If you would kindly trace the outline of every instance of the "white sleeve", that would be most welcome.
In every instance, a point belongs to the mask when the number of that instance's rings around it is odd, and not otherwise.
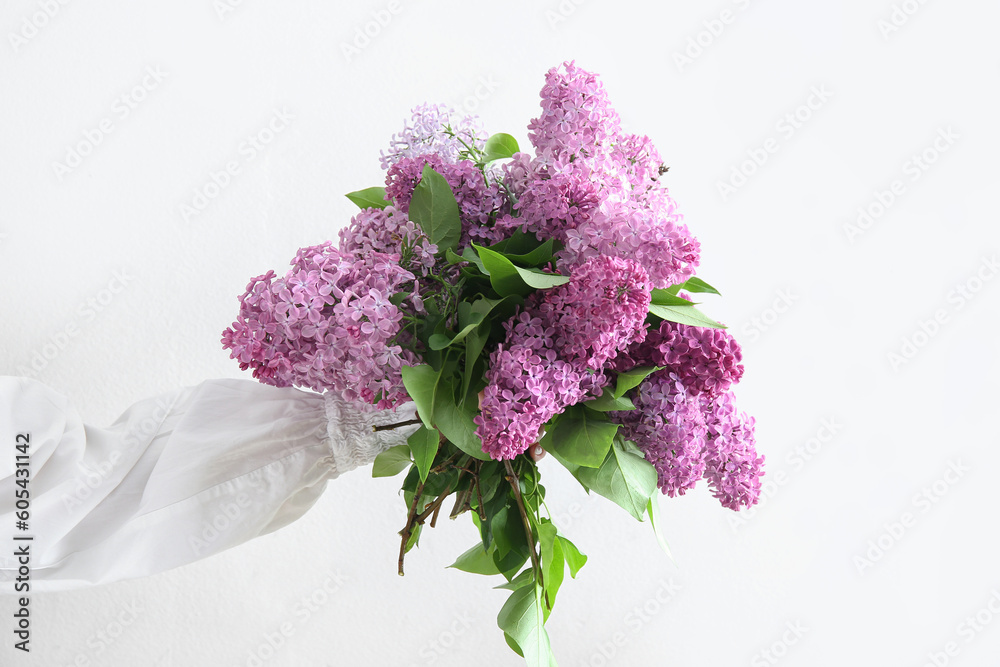
[[[416,429],[412,402],[393,410],[358,412],[332,396],[271,387],[247,380],[214,380],[134,404],[108,429],[86,426],[65,398],[35,380],[0,376],[0,566],[0,592],[11,593],[20,566],[12,545],[30,545],[31,590],[64,590],[158,573],[211,555],[284,526],[300,517],[315,503],[329,479],[372,461],[379,452],[401,442]],[[30,437],[29,477],[17,476],[18,434]],[[30,502],[27,530],[18,529],[17,490],[27,488]],[[405,426],[376,431],[373,426],[400,424]]]

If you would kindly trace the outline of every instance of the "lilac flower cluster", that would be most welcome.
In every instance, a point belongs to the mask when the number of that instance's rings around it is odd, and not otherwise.
[[[439,154],[430,153],[401,159],[388,169],[386,177],[386,195],[404,212],[408,212],[414,190],[420,181],[423,169],[427,164],[444,177],[451,188],[459,208],[463,231],[460,246],[474,242],[489,245],[497,242],[503,238],[503,231],[491,226],[491,215],[499,211],[506,203],[498,182],[488,185],[482,172],[472,161],[464,160],[450,162]]]
[[[684,224],[673,200],[659,179],[662,166],[660,155],[647,137],[622,132],[619,120],[598,77],[570,63],[549,71],[541,95],[542,114],[529,124],[530,138],[535,149],[534,158],[519,154],[507,167],[506,185],[516,200],[514,214],[502,217],[496,224],[503,229],[521,228],[544,238],[555,238],[566,244],[560,255],[559,267],[566,271],[599,254],[635,259],[647,270],[654,287],[661,288],[680,283],[692,276],[700,258],[700,246]]]
[[[348,227],[341,229],[339,233],[340,242],[339,249],[344,253],[363,255],[374,252],[400,256],[400,265],[412,273],[426,276],[434,268],[438,249],[415,223],[409,220],[406,213],[391,206],[382,209],[370,208],[364,209],[353,217]]]
[[[413,354],[392,343],[404,313],[388,299],[415,277],[399,265],[399,255],[374,252],[356,254],[339,250],[328,243],[300,249],[283,279],[271,271],[252,280],[240,300],[240,313],[236,322],[222,334],[223,347],[261,382],[276,386],[303,386],[318,391],[332,391],[363,409],[390,408],[408,399],[401,378],[400,366],[419,363]]]
[[[474,418],[484,450],[495,459],[510,459],[521,453],[537,440],[540,428],[553,416],[589,396],[594,396],[607,381],[604,371],[609,361],[620,348],[641,340],[645,334],[644,322],[650,301],[649,277],[640,265],[630,260],[604,256],[590,259],[576,269],[567,284],[532,295],[518,316],[506,323],[507,340],[492,353],[479,415]]]
[[[468,115],[463,117],[458,117],[453,109],[445,105],[435,104],[425,104],[412,109],[411,119],[400,133],[395,134],[391,139],[389,150],[380,152],[380,162],[382,169],[386,170],[403,158],[432,154],[438,155],[449,162],[456,162],[462,153],[470,147],[482,149],[486,139],[477,117]]]
[[[636,444],[658,471],[658,484],[663,493],[671,496],[682,495],[702,478],[707,479],[715,497],[726,507],[736,510],[756,503],[760,493],[763,458],[756,455],[753,419],[735,409],[732,387],[743,375],[742,352],[733,337],[723,330],[695,327],[664,321],[658,329],[649,332],[644,340],[631,346],[612,361],[611,366],[619,372],[642,366],[665,367],[647,377],[634,392],[635,411],[611,412],[612,419],[622,425],[621,435]]]
[[[737,341],[727,331],[720,329],[695,327],[664,320],[658,329],[649,331],[645,339],[639,344],[632,345],[614,360],[614,368],[620,372],[643,366],[665,366],[693,393],[717,396],[739,381],[743,374],[742,351]]]

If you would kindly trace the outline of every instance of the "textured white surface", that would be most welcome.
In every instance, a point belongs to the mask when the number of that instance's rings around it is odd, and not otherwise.
[[[966,623],[998,592],[996,528],[985,509],[995,502],[997,280],[986,280],[969,300],[954,289],[996,273],[989,260],[1000,245],[995,206],[998,130],[996,3],[899,2],[899,30],[883,37],[878,21],[893,19],[893,2],[806,3],[780,0],[702,4],[581,1],[338,3],[245,0],[220,17],[221,1],[149,3],[17,1],[0,9],[0,245],[2,373],[24,369],[69,396],[90,423],[107,424],[134,400],[208,378],[241,376],[217,342],[249,277],[286,264],[298,247],[334,237],[353,211],[342,193],[380,183],[377,155],[412,106],[427,100],[476,105],[490,130],[511,132],[523,142],[545,69],[568,57],[601,74],[627,128],[651,135],[671,167],[668,183],[705,251],[701,275],[724,291],[707,309],[731,325],[746,347],[747,374],[737,393],[743,407],[758,417],[758,444],[768,458],[773,495],[738,529],[704,489],[662,503],[678,568],[662,558],[648,529],[601,499],[587,499],[551,460],[542,465],[559,526],[592,558],[577,581],[565,585],[549,628],[562,665],[919,665],[956,643],[948,664],[985,665],[1000,652],[1000,619],[970,635]],[[35,596],[33,653],[14,652],[9,598],[0,598],[0,663],[7,665],[256,665],[373,665],[518,665],[493,623],[504,596],[479,578],[443,568],[476,539],[469,522],[442,522],[409,557],[406,578],[395,576],[396,536],[404,517],[396,479],[373,481],[358,470],[336,481],[304,519],[252,544],[154,578],[68,594]],[[240,171],[201,214],[185,221],[179,209],[231,160]],[[106,118],[113,131],[61,181],[52,166]],[[851,242],[843,227],[898,179],[902,187],[887,211]],[[725,201],[716,185],[765,145],[777,150]],[[958,135],[927,171],[910,171],[912,155],[932,146],[942,127]],[[376,12],[393,18],[350,61],[343,50]],[[959,460],[969,469],[935,501],[919,498]],[[793,130],[784,118],[809,100],[815,86],[832,93]],[[273,121],[282,131],[253,157],[240,144]],[[854,560],[881,538],[892,547],[861,573]],[[145,79],[149,89],[126,117],[117,101]],[[887,356],[915,336],[919,351],[896,369]],[[703,53],[682,67],[674,59],[701,35]],[[882,534],[907,512],[914,518],[897,541]],[[808,628],[793,645],[781,644],[787,622]],[[46,23],[16,48],[9,34],[32,34],[24,22]],[[819,449],[807,462],[794,453],[812,439]],[[944,315],[933,335],[918,334],[935,313]]]

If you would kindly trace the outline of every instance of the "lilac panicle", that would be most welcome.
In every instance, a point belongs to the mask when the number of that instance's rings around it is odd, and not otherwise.
[[[647,459],[657,470],[659,486],[663,493],[672,496],[682,495],[699,481],[705,473],[705,454],[706,430],[698,398],[691,397],[676,374],[662,371],[650,376],[635,390],[633,400],[637,410],[609,413],[612,420],[621,424],[620,434],[637,445]]]
[[[526,302],[524,310],[506,324],[507,339],[491,356],[480,414],[474,418],[485,451],[495,459],[510,459],[521,453],[537,440],[539,429],[554,415],[590,396],[596,395],[607,380],[603,370],[619,348],[642,339],[650,295],[648,276],[642,267],[632,261],[611,257],[596,257],[579,266],[566,285],[537,292]]]
[[[255,379],[276,386],[302,386],[318,391],[333,391],[360,408],[391,408],[408,399],[401,378],[400,366],[418,363],[414,355],[391,342],[399,332],[403,312],[388,299],[415,276],[398,265],[399,255],[375,252],[359,255],[342,252],[328,243],[300,249],[285,277],[277,278],[273,271],[252,280],[242,298],[239,319],[223,333],[222,342],[244,370],[252,368]]]
[[[466,148],[463,143],[481,150],[484,146],[486,138],[477,117],[470,115],[458,116],[453,108],[439,104],[424,104],[412,109],[411,118],[402,131],[393,136],[388,151],[380,151],[380,162],[382,169],[386,170],[403,158],[434,154],[449,162],[456,162]],[[449,126],[452,131],[451,135],[446,130]]]
[[[708,481],[714,495],[725,507],[737,511],[743,507],[749,507],[757,503],[760,496],[764,457],[757,455],[755,441],[755,420],[744,412],[737,412],[732,392],[726,392],[716,397],[702,396],[704,416],[707,432],[705,477]]]

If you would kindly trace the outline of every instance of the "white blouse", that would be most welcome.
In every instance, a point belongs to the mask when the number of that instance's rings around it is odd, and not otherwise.
[[[371,462],[378,453],[403,442],[419,426],[410,424],[377,432],[373,427],[408,422],[416,416],[413,402],[392,410],[360,412],[330,394],[322,395],[289,388],[276,388],[245,380],[213,380],[136,403],[108,428],[86,426],[66,398],[36,380],[0,376],[0,572],[0,591],[11,594],[21,564],[14,554],[17,547],[30,544],[31,591],[64,590],[154,574],[201,559],[277,529],[301,517],[317,500],[329,479]],[[19,529],[18,490],[28,490],[27,530]],[[18,473],[18,446],[24,439],[28,438],[29,474]],[[32,541],[13,539],[33,535]]]

